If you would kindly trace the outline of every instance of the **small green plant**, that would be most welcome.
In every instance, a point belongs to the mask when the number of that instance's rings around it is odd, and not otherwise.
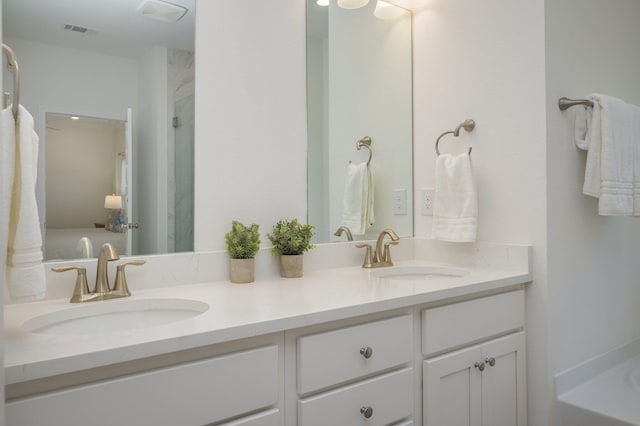
[[[273,245],[272,254],[287,255],[298,255],[316,247],[309,243],[313,235],[313,226],[308,224],[302,224],[298,223],[297,219],[281,219],[273,226],[271,234],[266,235]]]
[[[249,227],[247,227],[241,223],[236,221],[232,221],[232,227],[230,231],[225,234],[225,240],[227,248],[231,258],[238,259],[245,259],[254,258],[258,251],[260,246],[260,242],[259,225],[253,224]]]

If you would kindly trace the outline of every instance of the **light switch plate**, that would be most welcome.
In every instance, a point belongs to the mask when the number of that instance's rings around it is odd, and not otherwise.
[[[407,215],[407,200],[406,189],[393,189],[393,211],[394,215]]]

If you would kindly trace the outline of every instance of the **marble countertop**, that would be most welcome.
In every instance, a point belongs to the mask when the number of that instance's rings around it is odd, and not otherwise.
[[[303,278],[259,280],[251,284],[232,284],[227,281],[220,281],[135,291],[131,298],[97,302],[90,304],[120,303],[136,299],[180,298],[206,302],[210,306],[207,311],[194,317],[161,326],[92,334],[58,335],[31,333],[22,328],[24,322],[34,317],[54,311],[84,307],[88,304],[70,304],[67,298],[16,305],[5,305],[5,384],[13,384],[156,355],[245,338],[383,311],[411,306],[498,289],[529,282],[532,277],[527,269],[512,269],[465,267],[470,273],[463,277],[423,280],[399,280],[378,278],[371,275],[372,270],[355,267],[347,267],[306,272]],[[396,262],[398,266],[416,265],[437,266],[442,265],[417,261]]]

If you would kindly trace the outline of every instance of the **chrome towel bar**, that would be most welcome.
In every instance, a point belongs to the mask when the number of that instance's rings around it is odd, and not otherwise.
[[[578,105],[583,105],[589,107],[593,107],[593,102],[589,100],[585,99],[571,99],[564,97],[560,97],[558,103],[559,109],[563,111],[571,107]]]

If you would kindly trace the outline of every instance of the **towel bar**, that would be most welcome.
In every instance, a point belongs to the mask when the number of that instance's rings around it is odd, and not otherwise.
[[[558,103],[559,109],[563,111],[571,107],[578,105],[584,105],[588,107],[593,107],[593,102],[589,100],[585,99],[571,99],[564,97],[560,97]]]
[[[455,129],[451,131],[447,131],[441,134],[437,139],[435,145],[435,149],[438,156],[440,155],[439,147],[439,143],[441,138],[448,134],[452,134],[456,137],[458,136],[461,128],[468,132],[472,132],[475,127],[475,121],[472,119],[466,119],[463,123],[459,124]],[[471,154],[473,148],[469,147],[468,154]]]

